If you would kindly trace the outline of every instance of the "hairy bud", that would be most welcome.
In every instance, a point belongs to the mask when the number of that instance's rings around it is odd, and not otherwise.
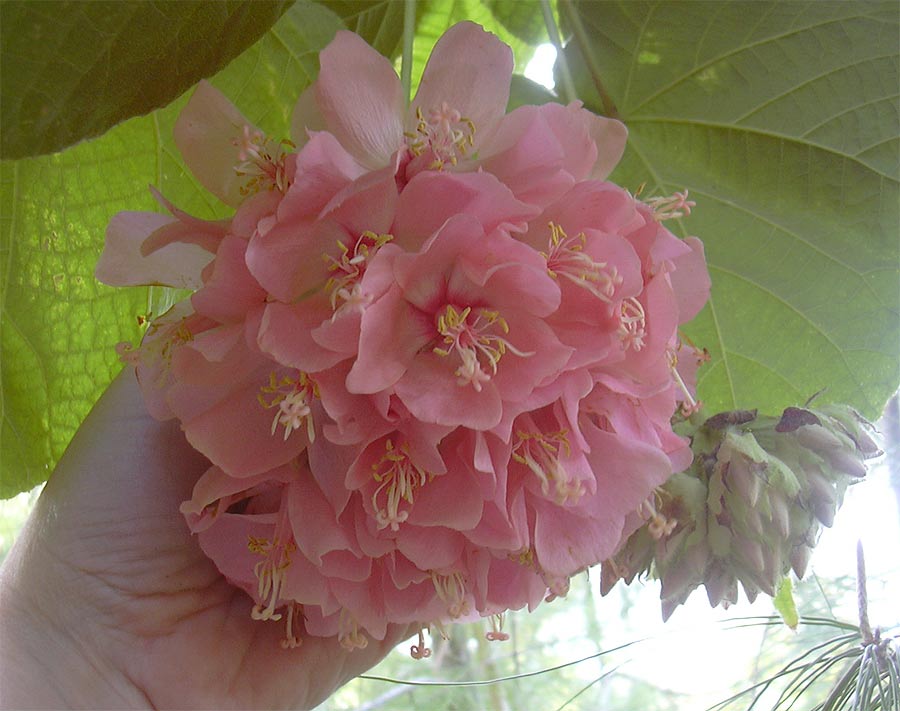
[[[765,417],[746,410],[714,414],[692,433],[693,465],[688,471],[675,475],[655,493],[655,517],[668,521],[666,537],[650,536],[651,520],[635,531],[613,557],[602,564],[603,594],[620,578],[628,584],[638,575],[649,574],[660,579],[663,617],[667,618],[698,587],[704,584],[710,604],[727,606],[737,601],[738,583],[752,602],[761,591],[773,597],[782,578],[792,569],[799,577],[804,574],[823,525],[831,527],[848,485],[866,475],[866,460],[882,454],[871,434],[872,426],[850,407],[829,404],[818,409],[789,407],[778,417]]]

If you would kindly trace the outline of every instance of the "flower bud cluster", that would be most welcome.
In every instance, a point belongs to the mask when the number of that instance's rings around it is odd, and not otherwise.
[[[637,575],[649,574],[661,579],[662,616],[667,619],[699,585],[704,585],[711,606],[736,603],[739,583],[751,602],[761,592],[774,596],[782,578],[791,570],[802,578],[823,526],[830,527],[848,485],[866,475],[866,460],[880,454],[868,422],[847,406],[825,405],[818,408],[788,407],[779,418],[757,416],[756,411],[732,411],[709,417],[693,434],[694,463],[689,470],[675,475],[655,493],[653,515],[633,532],[618,552],[602,564],[602,590],[605,595],[619,579],[629,585]],[[658,521],[667,523],[663,531]]]
[[[285,646],[297,645],[301,635],[333,636],[352,649],[384,636],[388,623],[434,625],[481,616],[494,618],[490,639],[502,639],[501,614],[565,594],[570,576],[614,554],[628,514],[692,458],[687,440],[671,431],[671,416],[690,395],[699,355],[679,340],[678,327],[697,313],[708,297],[709,281],[700,240],[675,238],[662,221],[691,209],[686,195],[647,203],[604,179],[624,151],[625,129],[619,122],[595,116],[578,104],[526,106],[505,115],[512,64],[510,49],[475,25],[464,23],[449,30],[436,46],[412,105],[406,108],[392,65],[353,34],[342,32],[320,56],[321,75],[297,103],[292,141],[273,143],[207,83],[198,88],[176,124],[176,142],[199,181],[236,211],[232,219],[210,222],[188,216],[159,196],[171,216],[124,212],[113,219],[98,274],[111,284],[160,283],[192,288],[191,298],[151,322],[141,347],[122,351],[136,371],[152,415],[178,420],[190,443],[212,463],[182,509],[201,546],[226,577],[254,598],[253,617],[286,622]],[[422,641],[413,654],[428,656]]]

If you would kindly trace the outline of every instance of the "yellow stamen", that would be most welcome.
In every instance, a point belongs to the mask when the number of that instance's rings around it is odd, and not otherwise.
[[[454,352],[458,353],[462,365],[455,372],[460,386],[472,385],[477,392],[482,391],[482,384],[490,380],[497,372],[497,365],[507,350],[521,357],[530,357],[534,352],[524,352],[517,349],[505,338],[489,331],[499,331],[504,335],[509,334],[509,327],[506,321],[497,311],[483,308],[479,309],[474,319],[470,323],[469,318],[472,313],[472,307],[467,307],[459,311],[453,305],[447,305],[437,319],[437,329],[445,346],[435,346],[432,351],[443,358]],[[491,372],[484,370],[485,363]]]
[[[291,555],[297,548],[291,539],[281,540],[277,534],[271,539],[248,536],[248,549],[255,554],[263,556],[263,560],[258,562],[254,567],[254,573],[258,581],[257,592],[259,599],[268,601],[264,608],[260,603],[255,605],[251,611],[251,618],[258,620],[280,620],[283,615],[275,612],[286,576],[286,571],[291,563]]]
[[[313,398],[319,396],[318,387],[306,372],[298,371],[296,376],[283,375],[279,380],[274,371],[270,375],[269,383],[261,387],[257,397],[261,406],[266,409],[277,408],[270,428],[273,436],[279,425],[284,427],[284,440],[288,439],[292,432],[299,429],[305,424],[309,441],[315,442],[315,430],[311,408]]]
[[[618,318],[619,322],[617,333],[625,349],[630,347],[639,352],[644,346],[647,335],[645,314],[642,304],[635,297],[628,297],[621,302]]]
[[[410,459],[408,444],[404,443],[400,447],[396,447],[390,438],[385,441],[385,453],[372,467],[372,476],[379,485],[372,496],[372,506],[376,513],[376,519],[379,530],[388,526],[394,531],[399,530],[399,525],[407,520],[409,514],[408,510],[400,511],[401,502],[405,501],[411,506],[414,502],[414,493],[432,479],[433,475],[418,466]],[[384,494],[384,503],[380,505],[379,500]]]
[[[416,109],[417,123],[415,132],[406,134],[410,151],[416,156],[428,153],[434,158],[428,168],[435,170],[441,170],[448,164],[453,166],[457,165],[460,159],[467,157],[469,150],[473,148],[476,130],[474,123],[469,119],[461,116],[458,111],[443,103],[438,108],[429,110],[427,120],[420,106]]]
[[[354,243],[352,249],[340,240],[338,244],[341,254],[337,259],[328,253],[323,255],[331,274],[324,289],[329,293],[331,305],[335,313],[332,320],[349,311],[362,311],[371,302],[371,297],[363,294],[360,281],[369,263],[379,249],[394,238],[389,234],[378,234],[365,230]]]
[[[555,503],[561,505],[571,502],[577,502],[585,492],[581,481],[570,477],[560,460],[560,456],[570,456],[571,448],[568,439],[568,430],[563,429],[557,432],[545,433],[521,430],[516,432],[518,440],[511,454],[513,460],[528,467],[540,480],[542,493],[546,495],[550,494],[552,484]]]
[[[549,226],[551,234],[547,252],[542,254],[546,260],[548,274],[555,279],[561,277],[565,278],[574,284],[585,289],[601,300],[608,304],[612,303],[616,288],[624,281],[615,266],[608,266],[607,262],[597,261],[584,252],[587,236],[582,232],[570,238],[560,226],[550,221]]]
[[[431,571],[431,578],[438,596],[448,607],[447,611],[450,617],[454,619],[469,614],[470,610],[469,602],[466,598],[465,582],[461,573],[455,572],[445,575]]]
[[[238,150],[238,162],[234,167],[235,174],[249,178],[239,190],[244,196],[264,190],[276,189],[282,193],[287,192],[288,184],[286,158],[296,147],[291,141],[284,139],[276,143],[258,130],[251,131],[249,126],[245,125],[240,140],[236,139],[231,142]]]

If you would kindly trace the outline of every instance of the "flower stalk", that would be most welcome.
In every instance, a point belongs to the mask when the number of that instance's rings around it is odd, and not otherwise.
[[[577,94],[568,64],[565,55],[558,27],[549,0],[541,0],[541,7],[549,37],[557,52],[557,63],[559,67],[562,84],[561,94],[564,101],[569,102],[576,100]]]
[[[407,103],[411,100],[411,84],[413,57],[413,49],[415,32],[416,16],[416,0],[404,0],[404,18],[402,55],[401,66],[401,85],[403,89],[403,94]]]

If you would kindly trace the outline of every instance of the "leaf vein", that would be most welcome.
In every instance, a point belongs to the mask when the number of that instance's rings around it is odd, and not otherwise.
[[[852,63],[833,68],[809,78],[780,93],[773,95],[757,106],[733,120],[736,124],[743,121],[783,98],[802,88],[812,84],[831,75],[836,74],[845,70],[871,62],[894,57],[894,54],[889,54],[864,58]]]
[[[658,97],[676,87],[700,71],[730,57],[751,49],[782,40],[789,37],[824,27],[831,24],[842,22],[859,17],[859,15],[855,14],[845,17],[835,18],[798,28],[793,28],[789,31],[775,35],[732,49],[706,61],[702,64],[694,67],[686,73],[653,92],[634,107],[628,107],[623,99],[623,104],[629,112],[638,110]]]
[[[884,97],[877,97],[855,105],[826,118],[822,121],[807,129],[799,138],[804,138],[815,131],[833,121],[845,115],[859,110],[869,106],[873,106],[882,102],[896,100],[900,95],[895,93]]]
[[[857,156],[849,154],[823,144],[804,140],[800,137],[792,136],[765,129],[748,126],[738,126],[725,123],[695,119],[654,116],[643,116],[626,119],[626,123],[632,125],[638,123],[681,125],[691,127],[700,127],[739,132],[749,135],[759,135],[774,139],[797,144],[829,153],[853,162],[870,171],[892,182],[900,182],[895,178],[880,171],[868,164]]]
[[[755,287],[775,300],[794,313],[811,326],[827,343],[831,345],[862,397],[866,395],[862,384],[847,360],[846,354],[823,328],[793,304],[767,287],[740,273],[725,267],[709,264],[710,269],[721,272]],[[867,405],[872,405],[866,397]]]
[[[839,267],[850,272],[859,279],[873,298],[883,306],[887,306],[864,278],[867,273],[860,272],[827,252],[817,245],[796,232],[738,203],[692,187],[691,189],[694,193],[702,195],[714,201],[741,211],[770,226],[774,229],[792,237],[805,246],[816,252]]]

